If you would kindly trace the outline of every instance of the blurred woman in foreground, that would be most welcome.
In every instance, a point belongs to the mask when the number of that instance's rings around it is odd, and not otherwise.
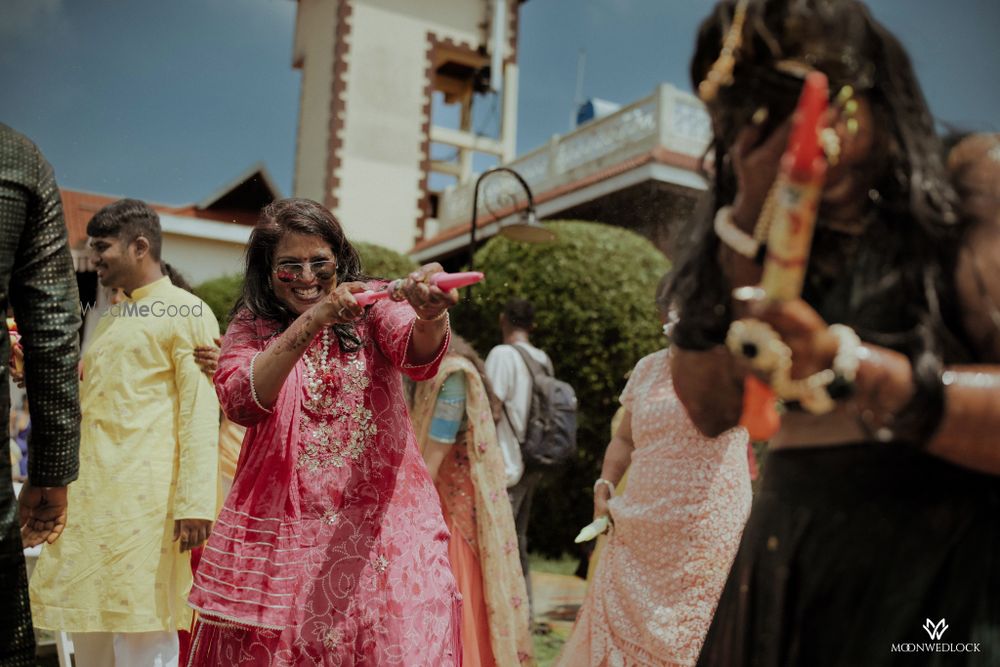
[[[757,352],[791,356],[790,377],[810,388],[810,402],[789,403],[770,451],[744,536],[698,664],[703,665],[879,665],[900,662],[899,651],[926,642],[932,627],[949,628],[945,640],[976,648],[960,658],[968,665],[1000,662],[1000,486],[1000,347],[996,333],[1000,295],[1000,239],[995,198],[977,212],[957,195],[941,158],[943,151],[908,57],[899,42],[856,0],[743,0],[719,3],[700,30],[691,75],[707,103],[714,130],[714,171],[707,215],[698,220],[678,265],[675,293],[680,309],[672,366],[678,394],[698,428],[711,436],[735,425],[740,417],[746,365],[723,345],[731,321],[752,316],[775,331],[758,341]],[[731,298],[733,288],[760,283],[769,195],[790,132],[788,119],[806,74],[815,69],[827,74],[833,101],[824,143],[829,163],[801,299],[777,303]],[[937,653],[906,653],[907,664],[935,663]]]

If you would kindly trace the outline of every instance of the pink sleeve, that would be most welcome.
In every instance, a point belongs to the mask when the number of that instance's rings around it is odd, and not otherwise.
[[[413,364],[409,356],[409,345],[416,316],[411,306],[405,302],[395,302],[387,299],[378,302],[372,307],[370,314],[373,336],[377,346],[393,365],[415,381],[427,380],[435,376],[450,342],[451,330],[449,325],[443,342],[435,358],[424,364]]]
[[[217,372],[214,376],[214,383],[221,406],[226,416],[232,421],[243,426],[250,426],[268,417],[271,412],[260,407],[254,400],[250,385],[250,366],[256,354],[264,350],[267,342],[258,331],[257,321],[241,313],[232,318],[222,342]]]

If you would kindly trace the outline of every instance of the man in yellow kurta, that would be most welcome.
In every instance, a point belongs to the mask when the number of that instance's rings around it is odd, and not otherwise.
[[[212,311],[199,298],[172,285],[160,271],[160,225],[155,211],[137,200],[121,200],[100,210],[87,226],[95,264],[102,285],[123,288],[128,298],[104,314],[83,360],[80,478],[70,490],[72,512],[61,540],[44,548],[29,586],[36,626],[73,632],[77,666],[178,665],[177,629],[189,627],[192,613],[185,603],[192,582],[189,551],[205,540],[216,511],[218,458],[218,404],[212,384],[194,361],[193,348],[210,344],[220,334]]]

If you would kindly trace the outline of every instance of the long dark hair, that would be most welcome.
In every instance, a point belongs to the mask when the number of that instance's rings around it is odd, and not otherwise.
[[[193,294],[194,293],[194,289],[187,280],[177,269],[167,262],[161,260],[161,272],[167,275],[173,285]]]
[[[750,0],[733,82],[709,107],[715,137],[707,153],[715,158],[708,193],[688,227],[675,236],[676,267],[672,290],[681,318],[674,339],[683,347],[703,349],[721,342],[729,325],[729,287],[716,259],[720,244],[710,224],[716,211],[734,200],[737,183],[727,154],[736,135],[758,106],[788,108],[779,86],[767,85],[779,60],[793,59],[809,63],[828,74],[833,92],[849,83],[870,101],[878,139],[872,151],[872,218],[862,242],[849,258],[867,269],[858,277],[839,275],[841,283],[856,280],[851,287],[836,286],[837,276],[821,276],[811,261],[804,297],[830,321],[846,321],[871,339],[914,354],[936,348],[943,338],[954,338],[942,327],[942,295],[950,290],[951,268],[960,233],[955,194],[944,169],[940,140],[909,59],[901,44],[857,0]],[[696,88],[720,53],[720,45],[733,20],[734,1],[721,1],[700,28],[690,74]],[[822,228],[822,214],[813,245],[813,258],[846,253],[842,239]],[[887,299],[898,305],[898,322],[886,313],[870,318]],[[838,307],[827,296],[839,288]]]
[[[342,227],[329,210],[312,200],[300,198],[287,198],[273,202],[262,209],[259,219],[251,234],[245,253],[245,277],[241,294],[230,313],[230,317],[250,317],[278,323],[278,331],[283,331],[298,317],[275,296],[271,283],[274,254],[283,236],[289,232],[320,237],[330,247],[337,261],[337,283],[366,280],[359,255],[347,239]],[[362,343],[354,324],[337,324],[332,327],[343,351],[356,351]]]

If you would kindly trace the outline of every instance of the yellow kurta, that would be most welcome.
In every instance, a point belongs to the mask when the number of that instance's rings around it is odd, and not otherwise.
[[[44,548],[29,584],[35,626],[77,632],[127,632],[168,631],[189,626],[192,614],[185,602],[192,582],[189,557],[173,539],[174,518],[214,519],[216,515],[218,460],[218,402],[212,385],[193,360],[193,347],[212,344],[219,333],[217,321],[207,305],[164,278],[134,291],[131,298],[103,315],[84,358],[84,376],[81,388],[82,413],[79,479],[69,487],[68,525],[58,542]],[[133,309],[148,307],[146,315]]]

